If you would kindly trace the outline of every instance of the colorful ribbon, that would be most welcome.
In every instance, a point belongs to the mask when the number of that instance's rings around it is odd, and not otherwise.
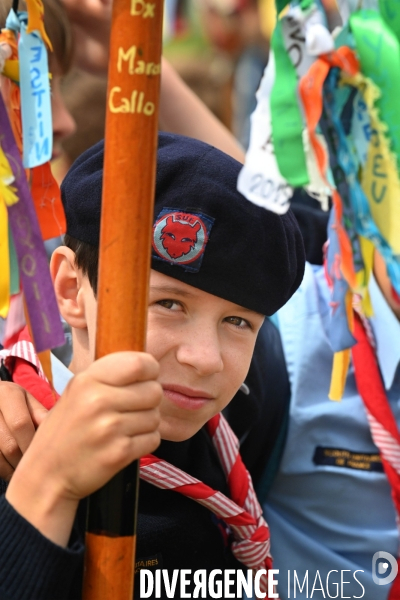
[[[0,145],[0,263],[1,267],[0,272],[0,316],[4,318],[7,316],[10,303],[11,274],[10,255],[10,244],[7,207],[15,204],[18,200],[15,189],[12,185],[14,178],[11,167]]]
[[[270,99],[272,123],[272,135],[274,142],[274,149],[280,173],[289,184],[295,187],[306,185],[309,181],[302,137],[304,124],[296,94],[297,86],[297,75],[292,63],[284,47],[281,22],[278,22],[274,31],[271,43],[276,62],[276,76]]]
[[[43,5],[42,0],[26,0],[27,9],[28,13],[28,21],[27,32],[28,34],[35,31],[38,31],[42,39],[46,44],[48,48],[52,51],[53,50],[52,45],[45,30],[44,23],[44,9]]]
[[[15,186],[19,201],[8,208],[8,215],[19,264],[22,284],[28,308],[34,341],[38,352],[64,344],[64,336],[53,288],[48,269],[48,265],[37,218],[33,205],[18,148],[15,142],[3,100],[0,95],[0,130],[2,134],[2,147],[15,177]]]

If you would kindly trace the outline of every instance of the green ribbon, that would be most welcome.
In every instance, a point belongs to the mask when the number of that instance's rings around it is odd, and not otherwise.
[[[379,0],[379,11],[382,17],[386,23],[396,36],[399,41],[400,39],[400,5],[398,0]]]
[[[277,14],[278,16],[282,10],[289,4],[289,0],[276,0],[275,2]]]
[[[20,291],[20,283],[18,262],[15,248],[13,240],[11,231],[9,225],[9,232],[8,236],[9,244],[9,250],[10,272],[10,295],[18,294]]]
[[[371,10],[362,10],[353,14],[350,18],[350,25],[354,37],[363,74],[368,77],[378,86],[382,94],[376,103],[381,119],[388,127],[388,136],[391,141],[391,149],[396,155],[398,168],[400,168],[400,113],[399,109],[400,89],[400,47],[398,39],[379,14]]]
[[[302,138],[304,125],[297,95],[297,77],[295,69],[284,46],[281,21],[278,22],[272,36],[271,44],[275,55],[276,67],[276,76],[270,99],[272,135],[276,158],[280,172],[290,185],[296,187],[306,185],[309,181]]]

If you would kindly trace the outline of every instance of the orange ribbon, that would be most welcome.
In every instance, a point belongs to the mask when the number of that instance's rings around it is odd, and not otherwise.
[[[342,274],[351,288],[355,289],[357,285],[356,275],[353,263],[352,249],[350,241],[346,231],[342,224],[342,200],[337,190],[331,186],[327,179],[328,157],[324,147],[320,142],[316,133],[316,128],[321,117],[323,108],[323,97],[322,93],[324,81],[332,67],[337,67],[349,74],[354,75],[359,71],[359,63],[355,54],[350,48],[344,46],[328,54],[320,56],[311,66],[308,72],[299,80],[299,92],[303,105],[310,142],[314,150],[321,176],[325,183],[332,191],[333,206],[335,213],[335,225],[337,229],[340,251]]]

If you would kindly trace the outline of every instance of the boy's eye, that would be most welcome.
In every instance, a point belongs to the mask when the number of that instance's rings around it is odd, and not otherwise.
[[[169,310],[179,310],[181,309],[181,305],[178,301],[166,299],[164,300],[157,301],[157,304]]]
[[[233,317],[228,317],[224,320],[238,328],[243,329],[248,328],[252,329],[252,325],[246,320],[240,317],[239,317],[231,316]]]

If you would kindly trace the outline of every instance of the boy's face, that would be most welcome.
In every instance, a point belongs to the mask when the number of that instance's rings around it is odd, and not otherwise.
[[[263,316],[152,270],[150,281],[147,344],[147,351],[157,359],[160,365],[160,381],[164,390],[164,396],[160,406],[161,418],[160,434],[163,439],[182,441],[192,436],[213,416],[219,412],[229,403],[247,375],[257,335],[263,321]]]
[[[160,381],[164,390],[164,396],[160,406],[161,418],[160,434],[162,438],[172,441],[182,441],[191,437],[212,417],[219,412],[229,403],[247,375],[257,335],[265,317],[261,315],[152,270],[151,274],[148,318],[147,351],[157,359],[160,365]],[[93,297],[86,302],[86,314],[90,352],[94,353],[95,319],[96,304]],[[91,289],[87,282],[85,294],[90,294]]]

